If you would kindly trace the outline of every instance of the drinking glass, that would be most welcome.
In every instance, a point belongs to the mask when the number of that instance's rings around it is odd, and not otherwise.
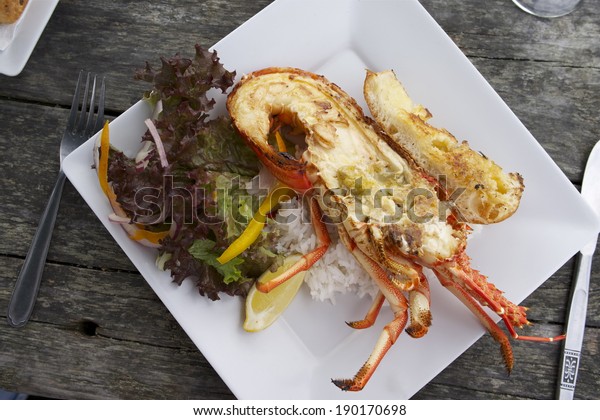
[[[572,12],[579,4],[582,0],[512,0],[516,5],[523,10],[529,13],[540,17],[551,18],[563,16]]]

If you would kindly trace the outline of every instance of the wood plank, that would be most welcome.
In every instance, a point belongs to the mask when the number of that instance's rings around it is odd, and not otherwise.
[[[69,111],[58,107],[53,107],[0,100],[0,112],[7,118],[0,139],[0,152],[4,158],[0,162],[0,179],[2,190],[12,192],[3,197],[0,227],[4,233],[4,240],[0,242],[0,254],[5,255],[25,256],[27,252],[59,170],[59,144]],[[100,267],[109,267],[125,270],[134,270],[133,266],[101,224],[75,189],[67,182],[63,195],[48,256],[49,261],[59,261],[71,264]],[[15,147],[16,143],[32,145],[31,147]]]
[[[0,383],[20,383],[19,391],[59,398],[195,398],[208,392],[204,387],[218,390],[214,398],[231,397],[217,375],[138,273],[91,269],[60,264],[48,264],[32,320],[25,329],[15,330],[0,321]],[[507,377],[496,343],[486,335],[420,392],[415,398],[537,398],[541,395],[552,399],[560,345],[513,342],[516,364],[513,374]],[[555,317],[561,317],[560,312],[544,306],[564,294],[569,267],[565,267],[525,303],[542,312],[531,329],[537,334],[557,334],[561,328]],[[582,383],[595,384],[599,373],[591,362],[597,354],[598,328],[588,327],[584,350],[585,371],[580,374]],[[7,307],[12,284],[21,261],[15,258],[0,257],[0,307]],[[95,360],[71,360],[69,354],[96,354]],[[41,370],[43,380],[30,385],[26,378]],[[581,397],[594,398],[592,388],[583,387]],[[139,363],[153,367],[146,373],[138,373]],[[178,382],[182,388],[170,386],[179,373],[185,378]],[[532,381],[541,385],[533,391],[529,388]],[[198,377],[210,382],[197,384]],[[131,361],[132,357],[140,357],[143,361]],[[40,352],[39,342],[46,343]],[[174,363],[168,357],[182,360]],[[440,394],[440,385],[445,391]]]
[[[585,160],[598,138],[595,130],[600,124],[600,117],[596,111],[600,106],[600,44],[597,40],[600,29],[600,19],[598,8],[589,2],[583,2],[575,12],[560,19],[541,19],[524,13],[511,2],[503,0],[486,1],[485,10],[479,1],[466,1],[450,2],[421,0],[424,6],[494,88],[555,161],[571,181],[581,183]]]
[[[142,10],[136,2],[121,2],[117,8],[111,1],[101,0],[91,5],[70,1],[61,1],[24,72],[17,78],[2,77],[4,93],[16,98],[36,99],[42,102],[69,104],[69,91],[65,91],[82,64],[107,74],[118,91],[108,98],[114,108],[121,111],[137,100],[143,85],[132,82],[131,75],[147,60],[155,61],[158,56],[190,51],[195,41],[207,46],[213,44],[271,2],[267,0],[237,3],[222,0],[202,1],[180,1],[170,6],[158,5]],[[600,55],[600,47],[594,40],[595,34],[599,33],[598,13],[593,6],[584,4],[577,12],[560,20],[548,21],[524,14],[510,2],[503,0],[488,1],[483,11],[478,0],[421,0],[424,6],[465,53],[469,57],[496,62],[500,61],[553,62],[562,66],[597,69]],[[71,45],[73,32],[80,34],[78,40],[84,48],[75,56]],[[561,33],[560,39],[552,39],[553,33]],[[54,66],[55,61],[60,61],[62,66]],[[95,28],[93,34],[86,28]],[[88,8],[89,14],[81,13]],[[561,26],[557,32],[554,26]]]
[[[573,183],[581,183],[586,160],[594,144],[599,140],[596,127],[600,126],[600,117],[596,111],[600,106],[600,68],[580,68],[554,64],[531,62],[481,59],[475,58],[472,62],[551,157]]]
[[[171,399],[234,398],[226,386],[139,274],[90,269],[48,263],[38,301],[31,320],[23,329],[9,327],[3,311],[0,326],[0,388],[7,384],[20,392],[54,398],[68,398],[100,399],[107,398]],[[0,257],[0,307],[6,308],[20,259]]]
[[[596,139],[594,133],[600,118],[593,110],[600,106],[600,46],[589,39],[600,31],[596,12],[591,5],[583,5],[581,10],[563,19],[549,22],[526,15],[511,3],[503,0],[487,2],[484,15],[476,0],[451,2],[430,0],[421,2],[481,72],[572,181],[580,182],[585,159]],[[25,71],[17,78],[1,77],[2,95],[23,100],[68,106],[78,69],[84,67],[106,74],[108,86],[107,106],[116,116],[137,101],[148,85],[133,80],[133,73],[147,62],[158,63],[158,56],[171,56],[176,52],[191,55],[195,41],[210,46],[271,1],[261,0],[247,8],[225,1],[179,2],[171,9],[158,5],[149,11],[141,10],[136,2],[125,3],[117,9],[111,2],[99,1],[90,6],[74,2],[60,2],[47,30]],[[79,42],[86,46],[75,56],[70,44],[73,30],[81,31]],[[553,25],[561,25],[566,36],[555,39],[548,38]],[[91,7],[91,13],[81,19],[81,8]],[[177,31],[168,31],[169,25],[177,25]],[[102,23],[97,16],[110,16]],[[97,28],[94,33],[84,30],[91,27]],[[57,60],[65,65],[52,66]],[[218,26],[212,22],[225,22]]]
[[[0,113],[3,125],[0,134],[0,189],[3,193],[0,228],[3,232],[0,255],[0,387],[55,398],[234,398],[230,391],[164,307],[71,185],[66,186],[40,293],[31,323],[22,330],[11,329],[3,319],[12,288],[58,170],[58,148],[78,70],[83,67],[107,74],[109,115],[114,118],[136,101],[148,86],[132,80],[132,73],[147,60],[157,63],[159,55],[169,56],[178,51],[189,56],[195,41],[210,46],[271,2],[267,0],[253,2],[214,0],[151,3],[142,9],[136,1],[113,2],[98,0],[92,3],[61,0],[25,71],[17,77],[0,76]],[[583,2],[581,9],[566,18],[551,21],[530,17],[505,0],[488,1],[483,11],[480,0],[421,0],[423,4],[533,134],[572,182],[580,183],[584,164],[600,124],[600,45],[595,38],[600,31],[599,7],[593,2]],[[516,365],[510,377],[505,373],[496,343],[487,334],[414,397],[419,398],[486,399],[553,398],[561,345],[514,342]],[[553,335],[562,331],[574,261],[570,261],[524,302],[534,323],[527,333]],[[592,287],[577,398],[598,399],[600,386],[597,343],[600,337],[600,291]],[[595,257],[593,279],[600,277],[600,257]]]
[[[216,0],[185,0],[166,2],[152,2],[122,1],[118,3],[106,0],[97,0],[92,3],[69,0],[62,0],[57,6],[24,71],[17,77],[0,76],[1,94],[17,99],[69,106],[77,74],[81,68],[105,74],[107,81],[107,107],[120,113],[139,100],[147,85],[133,80],[133,73],[144,66],[146,61],[157,63],[160,56],[169,57],[178,52],[187,55],[192,54],[195,42],[209,47],[269,4],[271,0],[238,1]],[[72,42],[77,42],[78,46],[74,47]]]
[[[525,13],[510,1],[500,0],[487,0],[484,7],[479,0],[449,0],[419,0],[422,4],[467,56],[484,59],[548,63],[565,66],[585,68],[598,68],[600,64],[600,45],[597,41],[597,35],[600,31],[599,9],[591,2],[582,2],[576,11],[559,19],[542,19]]]
[[[560,345],[518,342],[513,342],[513,349],[515,353],[515,366],[511,374],[507,375],[502,366],[496,343],[489,336],[485,336],[462,355],[448,368],[439,374],[434,380],[415,395],[416,399],[554,399],[558,373],[557,368],[560,357]],[[576,399],[599,399],[600,380],[597,361],[598,353],[597,343],[600,337],[598,328],[587,328],[576,394]],[[490,359],[489,354],[494,355],[496,360]]]
[[[580,51],[578,46],[590,44],[581,41],[592,35],[598,24],[591,10],[583,9],[567,19],[571,36],[561,41],[564,48],[557,52],[556,45],[534,37],[526,37],[531,49],[522,52],[502,55],[504,45],[513,45],[518,38],[525,38],[528,31],[537,36],[540,26],[548,23],[526,16],[515,7],[503,1],[489,2],[492,8],[482,17],[473,11],[479,9],[468,2],[459,2],[456,6],[465,9],[458,13],[453,12],[450,18],[446,2],[424,1],[425,6],[472,59],[474,63],[534,134],[571,180],[580,181],[584,161],[595,140],[593,133],[600,117],[593,111],[600,106],[600,95],[589,88],[599,86],[600,72],[588,58],[599,57],[591,51]],[[69,102],[73,80],[61,66],[60,78],[51,80],[47,72],[39,72],[39,81],[15,78],[3,78],[2,87],[5,95],[12,97],[26,96],[42,102],[57,98],[66,106]],[[49,27],[48,32],[65,37],[75,28],[98,25],[96,16],[115,6],[102,2],[95,3],[96,10],[88,16],[91,21],[77,22],[79,4],[61,2],[55,15],[58,22],[50,22],[56,27]],[[117,97],[108,106],[120,112],[138,99],[145,86],[131,82],[130,72],[119,72],[115,77],[114,88],[108,90]],[[173,23],[186,9],[191,16],[201,14],[185,3],[171,12],[159,9],[153,14],[156,24]],[[23,132],[29,118],[17,107],[16,127],[8,127],[9,133],[14,132],[25,141],[40,136],[31,130]],[[551,50],[563,61],[565,52],[574,51],[569,62],[558,62],[550,66],[541,58],[522,60],[528,53]],[[242,20],[249,11],[229,10],[220,2],[202,2],[195,5],[216,15],[222,8]],[[115,24],[125,21],[140,21],[139,11],[133,3],[119,11]],[[498,13],[514,15],[516,24],[509,27],[496,27],[487,20],[497,20]],[[138,67],[147,59],[155,59],[161,54],[169,54],[168,46],[176,41],[171,40],[162,51],[142,51]],[[477,54],[469,50],[467,42],[479,45],[491,44],[487,48],[497,54]],[[51,128],[56,136],[60,135],[62,121],[58,118]],[[50,174],[46,165],[36,165],[37,170],[45,170],[38,179]],[[133,90],[128,103],[121,102],[128,88]],[[192,23],[186,21],[182,34],[192,30]],[[69,43],[53,41],[52,47],[59,43],[65,50]],[[116,55],[132,56],[130,51],[122,51]],[[59,51],[54,51],[51,57],[65,56]],[[106,61],[106,57],[95,57],[94,62]],[[507,35],[514,38],[512,43],[506,41]],[[467,33],[460,28],[472,28]],[[61,61],[74,62],[63,57]],[[40,93],[47,97],[34,97]],[[127,43],[117,43],[124,48]],[[568,122],[565,130],[563,120]],[[32,156],[25,156],[31,162]],[[49,181],[51,176],[42,179]],[[50,160],[48,164],[56,164]]]

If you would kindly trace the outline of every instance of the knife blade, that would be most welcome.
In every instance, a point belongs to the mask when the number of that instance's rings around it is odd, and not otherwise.
[[[571,298],[567,322],[566,338],[563,345],[562,364],[557,393],[557,399],[566,400],[574,398],[575,389],[585,327],[589,288],[589,283],[592,265],[592,258],[596,248],[598,237],[585,245],[578,253],[574,279],[571,288]],[[582,196],[594,210],[600,216],[600,140],[593,148],[586,165],[581,191]]]

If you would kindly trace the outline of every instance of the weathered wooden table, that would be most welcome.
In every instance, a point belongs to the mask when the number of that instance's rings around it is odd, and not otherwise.
[[[70,184],[66,185],[39,296],[31,322],[23,329],[10,328],[5,319],[0,321],[0,388],[41,396],[62,399],[109,398],[134,399],[223,399],[235,398],[176,322]],[[58,170],[58,146],[70,104],[74,77],[81,68],[105,74],[109,83],[107,105],[109,118],[115,117],[139,99],[146,85],[132,81],[132,73],[147,61],[189,50],[196,41],[209,47],[271,2],[266,0],[93,1],[61,0],[22,74],[16,77],[0,76],[0,233],[0,317],[4,318],[14,283]],[[521,12],[510,0],[422,0],[422,4],[446,31],[534,135],[575,185],[580,184],[585,161],[600,132],[600,2],[584,0],[579,10],[569,16],[554,20],[539,19]],[[414,397],[421,399],[553,399],[556,384],[560,346],[518,342],[514,347],[518,367],[509,378],[502,368],[495,343],[487,334]],[[600,259],[595,260],[585,340],[576,396],[583,399],[600,399]],[[536,309],[532,321],[539,326],[563,326],[573,266],[570,261],[523,303]]]

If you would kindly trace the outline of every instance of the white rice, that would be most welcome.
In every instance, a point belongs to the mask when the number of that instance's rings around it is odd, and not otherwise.
[[[354,293],[361,297],[368,295],[374,298],[378,291],[376,284],[339,239],[337,232],[334,228],[328,228],[332,243],[325,254],[307,273],[305,281],[309,288],[313,299],[321,301],[329,301],[334,304],[336,294]],[[268,224],[270,229],[276,229],[280,236],[277,241],[276,252],[283,255],[288,255],[293,253],[306,254],[316,248],[318,244],[307,206],[295,199],[283,204],[274,221]]]
[[[320,260],[315,263],[308,271],[305,278],[305,282],[309,287],[312,298],[319,301],[328,301],[335,305],[337,294],[353,293],[362,298],[367,295],[374,298],[379,290],[376,284],[339,239],[337,231],[333,226],[329,225],[328,230],[331,241],[329,248]],[[280,234],[274,249],[279,254],[285,256],[296,253],[304,255],[315,249],[318,244],[311,221],[308,207],[304,201],[300,202],[295,198],[290,201],[283,203],[274,220],[270,221],[266,228],[275,230]],[[469,238],[476,236],[481,233],[482,227],[475,224]]]

